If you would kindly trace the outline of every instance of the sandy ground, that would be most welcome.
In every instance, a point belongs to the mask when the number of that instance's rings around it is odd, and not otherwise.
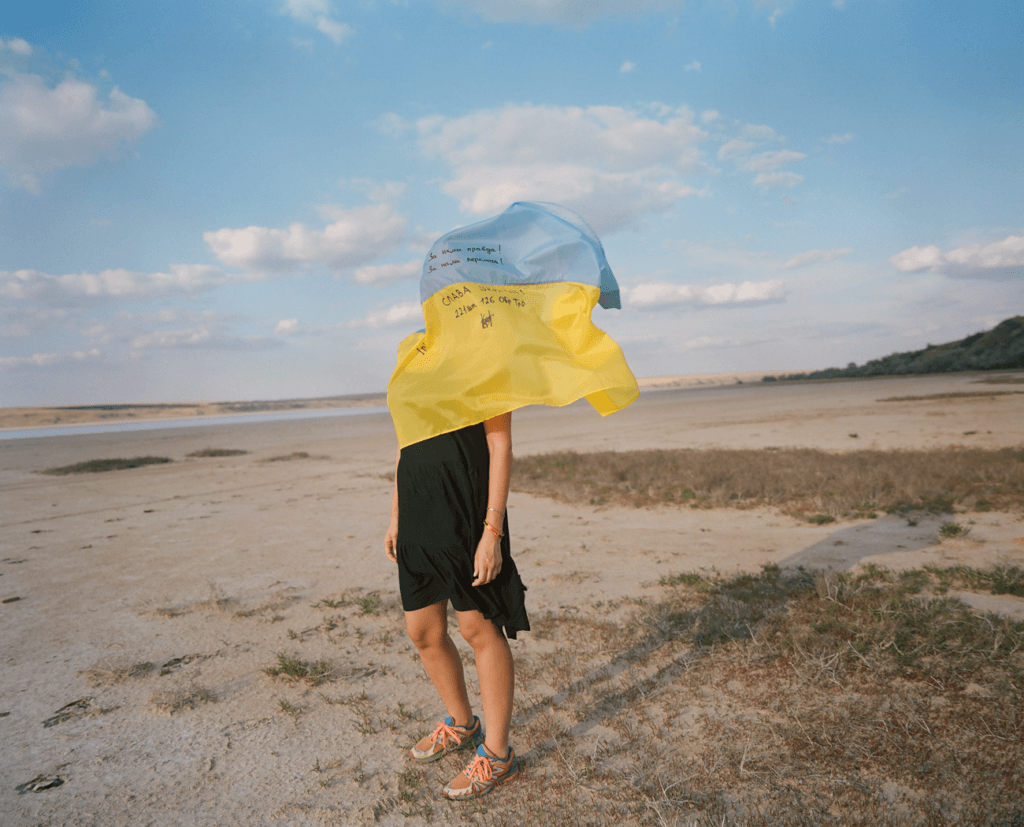
[[[394,439],[387,415],[361,416],[0,441],[0,822],[6,827],[45,825],[196,825],[419,824],[420,816],[404,816],[395,795],[407,748],[442,711],[403,631],[395,572],[380,550],[390,502]],[[754,571],[769,562],[849,568],[869,561],[893,568],[923,565],[1024,565],[1024,522],[1021,514],[967,514],[968,537],[938,542],[938,518],[910,527],[897,517],[827,526],[808,525],[770,511],[711,511],[577,507],[513,492],[509,507],[514,553],[523,576],[531,617],[558,617],[597,606],[609,611],[647,595],[662,575],[695,570]],[[514,417],[515,451],[521,455],[571,448],[581,451],[674,447],[813,447],[835,450],[1024,445],[1024,402],[1019,394],[879,402],[894,397],[1000,390],[968,375],[784,385],[751,384],[649,391],[627,410],[603,420],[585,405],[521,410]],[[103,474],[44,476],[37,471],[91,459],[145,455],[169,456],[171,463]],[[330,680],[316,687],[268,676],[279,654],[330,662]],[[967,594],[979,611],[998,611],[1024,619],[1024,599]],[[243,449],[248,454],[224,458],[186,458],[204,447]],[[64,781],[60,787],[19,793],[16,788],[40,777]],[[520,655],[539,645],[526,633],[512,647]],[[309,457],[269,461],[298,451]]]

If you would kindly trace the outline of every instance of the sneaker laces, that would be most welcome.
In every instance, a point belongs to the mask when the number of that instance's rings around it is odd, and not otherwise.
[[[483,782],[488,782],[492,780],[493,776],[493,769],[491,759],[486,756],[482,756],[478,755],[469,766],[465,772],[468,778],[473,779],[477,779]]]
[[[459,746],[462,742],[462,738],[453,726],[449,726],[443,720],[433,732],[430,737],[433,743],[440,741],[442,747],[447,747],[448,739],[451,738]]]

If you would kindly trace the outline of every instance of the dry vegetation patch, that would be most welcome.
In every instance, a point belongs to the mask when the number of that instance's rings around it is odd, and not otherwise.
[[[876,400],[880,402],[930,401],[948,399],[981,398],[990,398],[1000,396],[1024,394],[1024,391],[980,391],[976,392],[950,392],[916,396],[912,395],[908,396],[904,396],[890,397]]]
[[[202,704],[215,702],[216,698],[214,694],[210,689],[197,684],[193,679],[172,689],[153,693],[150,698],[150,703],[154,711],[168,715],[172,715],[187,710],[193,709]]]
[[[968,570],[893,574],[876,569],[832,578],[768,567],[760,574],[727,579],[688,573],[665,581],[660,597],[637,607],[616,633],[603,606],[591,618],[549,619],[538,622],[543,651],[521,658],[522,702],[514,720],[514,740],[527,766],[515,786],[476,805],[447,811],[458,821],[504,825],[543,823],[566,825],[862,825],[1021,825],[1024,817],[1019,791],[1024,788],[1024,625],[994,616],[975,616],[961,603],[936,595],[946,578],[991,578]],[[432,810],[432,794],[411,783],[404,788],[416,813]]]
[[[102,459],[92,460],[61,467],[57,467],[44,470],[40,473],[52,475],[63,475],[83,473],[96,473],[117,470],[123,470],[155,464],[163,464],[172,462],[171,458],[150,456],[143,457]]]
[[[696,449],[585,453],[563,452],[517,458],[513,471],[514,490],[550,496],[573,503],[634,505],[638,507],[671,504],[693,508],[773,506],[793,516],[872,517],[878,512],[920,507],[934,511],[951,511],[954,506],[969,510],[1016,510],[1024,507],[1024,447],[991,450],[943,449],[920,451],[889,451],[871,450],[837,453],[801,448],[752,450]]]
[[[186,456],[192,458],[209,458],[226,457],[244,455],[249,451],[238,449],[227,449],[211,448],[207,447],[190,453]]]
[[[333,674],[332,664],[326,660],[309,661],[303,660],[297,656],[289,656],[279,652],[276,665],[265,669],[264,672],[271,677],[281,677],[293,683],[304,682],[310,686],[317,686],[331,679]]]
[[[115,685],[132,680],[148,677],[154,669],[154,664],[150,662],[137,662],[125,659],[111,659],[101,661],[89,669],[80,671],[78,674],[83,677],[88,684],[94,688]]]

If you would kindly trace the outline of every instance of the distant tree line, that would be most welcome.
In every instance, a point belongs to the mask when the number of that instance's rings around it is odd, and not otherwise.
[[[830,368],[814,372],[762,377],[763,382],[786,380],[824,379],[915,374],[929,374],[966,371],[1024,369],[1024,316],[1016,316],[1002,322],[990,331],[976,333],[961,340],[940,345],[928,345],[922,350],[894,354],[867,362],[860,366],[852,362],[844,368]]]

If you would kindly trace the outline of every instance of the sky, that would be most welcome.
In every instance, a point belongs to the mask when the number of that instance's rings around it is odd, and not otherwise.
[[[1024,7],[1019,0],[686,0],[183,0],[58,2],[10,3],[0,15],[0,406],[297,398],[383,391],[401,338],[422,327],[418,288],[422,260],[435,238],[525,200],[554,201],[580,213],[600,236],[623,293],[622,310],[594,309],[594,322],[617,340],[637,377],[742,371],[785,372],[845,365],[963,337],[1024,312]]]

